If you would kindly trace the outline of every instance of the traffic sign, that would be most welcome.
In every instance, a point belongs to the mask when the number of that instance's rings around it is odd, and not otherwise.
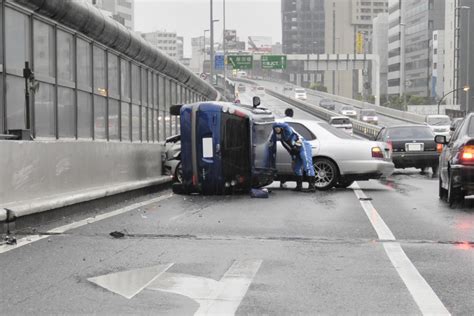
[[[253,56],[245,55],[230,55],[232,56],[227,56],[227,58],[228,64],[232,65],[233,70],[234,69],[241,69],[239,70],[248,69],[252,69],[253,67]]]
[[[261,58],[261,65],[262,69],[286,69],[287,63],[287,57],[284,55],[262,55]]]
[[[213,67],[217,70],[223,70],[224,68],[224,55],[215,55],[215,64],[214,62],[215,67]]]

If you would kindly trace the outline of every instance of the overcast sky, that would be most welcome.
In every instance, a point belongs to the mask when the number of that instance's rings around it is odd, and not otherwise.
[[[202,36],[205,29],[209,29],[210,7],[210,0],[135,0],[135,30],[143,32],[148,32],[158,30],[176,31],[181,36],[185,37],[185,57],[191,57],[191,37]],[[273,43],[281,41],[281,9],[280,0],[226,0],[226,29],[237,29],[237,36],[246,42],[248,36],[271,36]],[[217,40],[221,41],[223,28],[222,21],[223,12],[222,7],[223,0],[214,0],[214,20],[219,18],[220,22],[215,23]]]

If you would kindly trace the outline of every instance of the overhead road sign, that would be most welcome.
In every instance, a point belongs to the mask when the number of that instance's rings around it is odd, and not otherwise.
[[[233,69],[238,69],[242,70],[247,69],[252,69],[253,67],[253,56],[247,55],[229,55],[231,56],[227,56],[227,60],[229,65],[231,65]]]
[[[286,55],[262,55],[261,58],[261,65],[262,69],[286,69],[287,65],[287,59]]]

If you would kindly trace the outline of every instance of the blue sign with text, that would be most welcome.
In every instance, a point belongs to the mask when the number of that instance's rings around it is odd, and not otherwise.
[[[215,69],[218,70],[223,70],[224,68],[224,55],[215,55]]]

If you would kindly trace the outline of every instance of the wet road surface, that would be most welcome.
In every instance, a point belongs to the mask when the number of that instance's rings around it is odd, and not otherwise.
[[[278,182],[272,185],[269,199],[252,199],[246,195],[218,197],[172,195],[167,191],[136,201],[128,201],[114,208],[91,210],[91,218],[77,217],[36,225],[16,235],[25,240],[22,247],[0,246],[0,265],[2,269],[0,282],[2,314],[158,314],[163,315],[222,314],[252,315],[271,314],[423,314],[448,312],[455,315],[474,315],[474,209],[471,203],[451,208],[437,198],[438,182],[430,175],[411,169],[398,171],[387,180],[360,182],[348,188],[310,194],[293,192],[289,189],[280,189]],[[284,111],[286,104],[265,95],[264,100],[268,106]],[[33,243],[35,234],[45,237]]]

